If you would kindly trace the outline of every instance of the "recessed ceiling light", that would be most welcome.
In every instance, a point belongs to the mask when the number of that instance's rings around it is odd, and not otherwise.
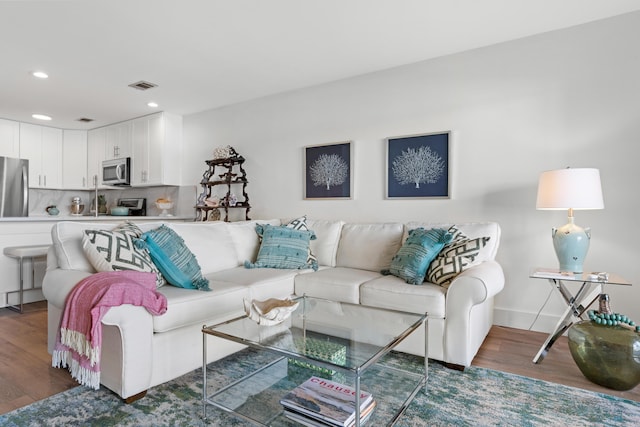
[[[146,105],[152,108],[157,108],[158,106],[158,104],[154,102],[150,102]]]
[[[32,73],[32,75],[38,78],[42,79],[46,79],[50,76],[44,72],[40,71],[36,71]]]
[[[33,114],[32,117],[39,120],[44,120],[48,121],[53,119],[49,116],[41,114]]]

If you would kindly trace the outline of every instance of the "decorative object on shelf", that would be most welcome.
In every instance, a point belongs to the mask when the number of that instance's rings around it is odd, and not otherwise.
[[[220,210],[216,208],[217,209],[214,209],[209,212],[207,220],[210,221],[220,221],[221,219],[221,217]]]
[[[226,145],[228,146],[223,146],[215,148],[213,151],[213,160],[224,159],[230,158],[235,151],[230,145]]]
[[[212,196],[205,199],[204,202],[206,206],[215,207],[221,206],[220,205],[220,199],[216,196]]]
[[[604,205],[599,170],[591,168],[568,168],[543,172],[539,179],[536,207],[539,210],[568,210],[568,223],[561,227],[552,229],[553,244],[559,261],[561,271],[567,271],[577,273],[582,273],[584,260],[588,251],[591,234],[589,228],[584,229],[574,223],[573,210],[583,210],[604,209]]]
[[[279,299],[271,298],[264,301],[242,299],[243,301],[245,312],[250,319],[261,325],[266,325],[266,326],[279,324],[291,316],[291,313],[298,307],[299,303],[295,302],[290,299]]]
[[[169,217],[174,216],[168,212],[168,211],[172,209],[174,205],[172,201],[166,198],[158,198],[155,203],[157,208],[161,210],[163,210],[162,211],[159,216],[164,217]]]
[[[608,303],[608,295],[604,294],[600,296],[600,311],[590,310],[588,314],[590,319],[576,323],[569,329],[568,336],[570,352],[574,360],[585,377],[595,383],[616,390],[629,390],[640,384],[640,329],[633,321],[623,314],[611,312]],[[602,308],[610,311],[603,313]]]
[[[243,166],[245,159],[236,152],[232,147],[228,147],[229,151],[228,156],[221,158],[215,158],[205,162],[208,166],[207,170],[203,173],[203,177],[200,183],[203,189],[198,197],[195,208],[197,213],[196,217],[196,221],[219,220],[221,215],[221,211],[224,211],[224,221],[229,221],[229,210],[239,208],[245,210],[245,220],[249,220],[249,212],[251,207],[246,189],[248,182]],[[212,193],[212,189],[217,186],[221,186],[226,187],[226,192],[221,196]],[[242,193],[242,199],[231,191],[233,186],[241,185]],[[222,173],[217,173],[217,168],[222,168]]]
[[[451,131],[387,138],[386,191],[386,199],[421,198],[450,198],[450,149]]]
[[[304,199],[351,199],[353,183],[353,160],[351,142],[337,143],[305,147],[305,163]]]
[[[56,205],[50,205],[45,209],[47,213],[51,216],[57,216],[59,213],[59,211]]]

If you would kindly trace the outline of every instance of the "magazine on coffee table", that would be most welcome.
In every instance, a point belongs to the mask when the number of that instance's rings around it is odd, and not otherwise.
[[[335,427],[336,424],[331,423],[317,419],[301,413],[295,412],[287,408],[284,411],[285,416],[290,419],[308,427]],[[371,415],[376,404],[375,400],[372,400],[368,406],[364,410],[361,414],[361,420],[360,424],[363,425],[367,422]],[[348,427],[355,427],[355,416],[354,420],[350,423]]]
[[[351,387],[336,382],[313,376],[303,383],[285,395],[280,402],[286,409],[324,422],[330,425],[347,427],[355,421],[355,389]],[[360,407],[361,417],[367,407],[371,405],[373,398],[369,392],[360,391]]]

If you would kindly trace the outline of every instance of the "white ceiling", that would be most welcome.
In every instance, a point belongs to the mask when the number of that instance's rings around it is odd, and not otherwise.
[[[640,10],[640,2],[635,0],[230,0],[0,0],[0,117],[62,128],[88,129],[154,112],[145,103],[153,100],[160,105],[159,109],[185,115],[239,102],[411,63]],[[144,92],[131,89],[127,85],[144,79],[160,86]],[[53,116],[51,122],[38,122],[30,117],[34,112]],[[45,70],[51,78],[39,81],[30,75],[35,70]],[[86,125],[75,120],[81,117],[94,118],[94,122]]]

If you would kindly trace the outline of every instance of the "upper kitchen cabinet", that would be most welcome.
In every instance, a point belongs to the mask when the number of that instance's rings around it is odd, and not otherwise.
[[[131,157],[132,151],[133,125],[131,121],[127,121],[105,127],[105,159],[107,160],[120,158]]]
[[[101,183],[102,179],[102,163],[105,159],[106,128],[102,127],[88,131],[87,140],[87,186],[90,188],[94,188],[97,184],[99,188],[103,187]]]
[[[4,119],[0,119],[0,156],[19,158],[20,156],[20,142],[19,137],[20,133],[19,122]]]
[[[62,130],[53,128],[24,123],[20,123],[20,157],[25,158],[29,160],[29,188],[49,188],[53,189],[62,188]]]
[[[133,143],[131,185],[136,186],[180,185],[180,174],[182,135],[182,116],[161,112],[133,120]]]
[[[85,189],[91,186],[87,176],[87,131],[81,130],[63,130],[62,166],[62,185],[64,189]]]

